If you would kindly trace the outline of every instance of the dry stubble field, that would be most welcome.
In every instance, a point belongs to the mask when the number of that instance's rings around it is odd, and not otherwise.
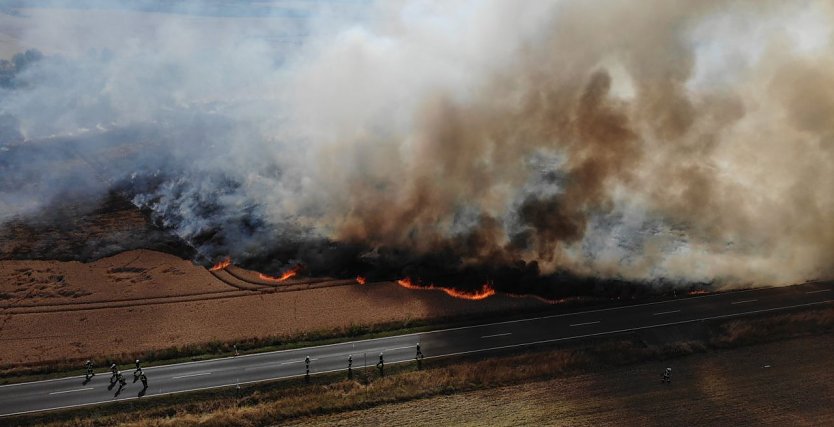
[[[397,426],[401,425],[520,426],[568,425],[573,426],[689,426],[693,425],[736,426],[813,426],[834,425],[834,356],[834,335],[829,333],[767,344],[699,354],[667,362],[673,369],[673,383],[667,386],[658,382],[665,363],[653,362],[613,369],[598,373],[437,397],[381,406],[366,410],[302,419],[296,425],[325,425],[340,426],[373,425]]]

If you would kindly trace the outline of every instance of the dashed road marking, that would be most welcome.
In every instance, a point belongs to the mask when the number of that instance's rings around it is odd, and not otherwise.
[[[739,304],[749,303],[759,301],[756,299],[749,299],[751,300],[747,300],[735,301],[731,302],[732,305]]]
[[[511,335],[513,333],[498,333],[500,334],[495,334],[491,335],[481,336],[482,340],[484,338],[489,338],[505,336]]]
[[[416,348],[413,346],[405,346],[401,347],[387,349],[384,349],[383,352],[393,351],[397,350],[408,349]]]
[[[212,374],[212,372],[204,372],[202,373],[198,373],[185,375],[172,377],[174,379],[186,378],[191,377],[201,376],[208,375]]]
[[[280,363],[281,365],[285,365],[299,363],[303,363],[307,360],[296,360],[292,361]],[[320,360],[317,358],[311,358],[310,360],[311,362],[313,361]]]
[[[85,388],[69,390],[53,392],[49,393],[51,395],[62,394],[67,393],[78,392],[83,391],[92,390],[95,388],[91,387],[87,387],[89,388]]]
[[[824,289],[822,290],[809,291],[805,293],[807,294],[812,294],[824,292],[828,292],[832,290],[830,289]]]
[[[600,323],[600,321],[591,321],[593,322],[588,322],[573,324],[568,325],[572,327],[579,326],[583,326],[587,325],[596,324]]]
[[[681,311],[682,310],[670,310],[672,311],[667,311],[655,313],[653,313],[653,316],[663,315],[668,314],[677,313]]]

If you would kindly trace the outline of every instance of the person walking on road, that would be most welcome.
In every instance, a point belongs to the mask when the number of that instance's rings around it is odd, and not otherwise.
[[[136,359],[135,362],[135,369],[133,374],[134,378],[134,383],[138,377],[142,372],[141,364],[139,359]]]
[[[380,377],[384,377],[384,364],[383,353],[380,353],[379,358],[379,360],[376,366],[380,373]]]
[[[352,355],[349,355],[348,360],[348,379],[352,379]]]
[[[670,383],[671,381],[671,368],[669,367],[667,367],[664,372],[662,376],[662,382],[666,383]]]
[[[84,365],[85,369],[85,379],[88,380],[95,375],[94,371],[93,370],[93,366],[92,361],[88,359],[85,363]]]
[[[141,381],[143,386],[143,390],[145,390],[148,388],[148,384],[146,374],[145,376],[144,372],[140,372],[139,378]]]
[[[310,357],[308,356],[306,356],[305,361],[305,381],[308,382],[309,382],[310,369]]]
[[[117,376],[119,372],[117,365],[114,363],[110,366],[112,376],[111,374],[110,382],[112,383],[116,381],[118,379]]]
[[[124,377],[120,371],[117,371],[116,376],[116,381],[118,384],[118,388],[116,392],[115,396],[118,396],[126,385],[126,381]],[[112,382],[110,388],[114,386],[113,385]]]
[[[416,355],[415,357],[417,364],[418,369],[421,369],[422,365],[421,367],[422,360],[424,356],[421,350],[420,344],[419,341],[416,345]]]
[[[126,385],[126,381],[124,377],[120,371],[118,371],[116,375],[116,378],[119,383],[119,387],[120,389],[124,386]]]

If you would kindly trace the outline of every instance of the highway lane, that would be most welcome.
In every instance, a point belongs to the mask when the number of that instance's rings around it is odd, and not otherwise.
[[[132,366],[120,367],[129,384],[120,391],[109,382],[110,373],[100,373],[87,383],[82,376],[0,386],[0,417],[24,413],[102,403],[220,387],[226,387],[283,378],[303,377],[305,373],[305,357],[310,356],[310,375],[327,372],[346,371],[348,355],[353,355],[353,369],[373,369],[382,352],[386,365],[414,361],[418,342],[426,358],[438,357],[521,347],[536,344],[612,334],[675,324],[680,324],[718,318],[834,303],[834,281],[779,288],[769,288],[683,298],[650,303],[547,316],[320,346],[145,368],[150,387],[142,393],[141,382],[133,382]]]

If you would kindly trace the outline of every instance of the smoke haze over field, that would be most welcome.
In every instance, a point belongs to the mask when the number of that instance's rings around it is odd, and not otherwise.
[[[418,258],[442,254],[443,262],[461,269],[535,262],[535,271],[643,281],[779,284],[834,276],[834,7],[830,2],[732,1],[416,1],[286,2],[185,2],[172,7],[164,2],[44,2],[0,4],[3,51],[41,50],[3,65],[0,76],[0,221],[29,216],[58,198],[120,190],[212,260],[225,255],[274,268],[293,260],[317,267],[346,257],[377,265],[405,253]]]

